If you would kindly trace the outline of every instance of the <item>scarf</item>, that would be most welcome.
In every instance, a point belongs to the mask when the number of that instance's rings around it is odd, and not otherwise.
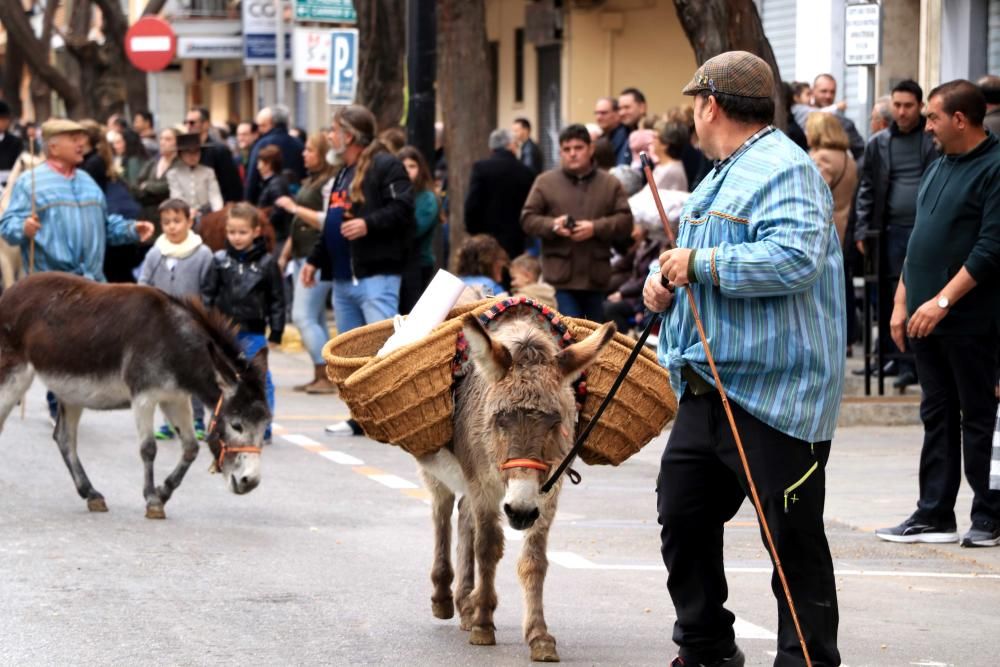
[[[189,232],[187,237],[183,242],[176,244],[169,241],[165,235],[161,235],[157,240],[154,245],[161,253],[166,258],[183,259],[194,253],[203,243],[202,238],[197,234],[193,232]]]

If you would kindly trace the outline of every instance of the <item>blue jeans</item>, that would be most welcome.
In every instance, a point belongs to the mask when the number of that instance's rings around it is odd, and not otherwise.
[[[294,293],[292,309],[292,319],[300,333],[303,344],[310,356],[314,365],[320,365],[325,363],[322,356],[322,348],[329,338],[327,325],[326,310],[326,305],[332,286],[332,281],[317,281],[313,287],[305,287],[299,278],[301,272],[302,264],[297,262],[294,277]]]
[[[267,347],[267,340],[264,334],[257,334],[241,331],[237,335],[237,339],[243,349],[245,355],[250,361],[262,349]],[[273,416],[275,405],[275,391],[270,370],[266,371],[266,393],[268,406]],[[265,439],[270,439],[271,435],[271,426],[269,422],[265,434]]]
[[[359,279],[356,284],[350,280],[334,280],[333,303],[338,333],[345,333],[356,328],[391,318],[398,314],[401,275],[388,275],[382,274]]]
[[[605,321],[604,305],[605,297],[601,292],[588,290],[569,290],[557,289],[556,296],[559,312],[565,316],[584,318],[599,323]]]

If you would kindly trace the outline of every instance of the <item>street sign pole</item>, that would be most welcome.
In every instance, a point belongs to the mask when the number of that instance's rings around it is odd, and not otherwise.
[[[285,26],[282,0],[274,0],[277,21],[276,42],[276,103],[280,105],[285,105]]]

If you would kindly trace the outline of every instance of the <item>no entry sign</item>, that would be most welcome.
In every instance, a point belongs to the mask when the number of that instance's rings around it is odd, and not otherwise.
[[[155,17],[143,17],[128,29],[125,40],[126,52],[130,62],[138,69],[147,72],[153,72],[160,71],[167,67],[174,57],[177,46],[177,38],[170,25],[163,20]]]

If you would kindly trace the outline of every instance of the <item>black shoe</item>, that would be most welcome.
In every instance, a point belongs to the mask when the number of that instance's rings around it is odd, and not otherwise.
[[[671,661],[670,667],[745,667],[745,657],[741,650],[737,647],[734,652],[730,657],[708,663],[695,662],[678,656]]]
[[[988,521],[974,520],[970,529],[963,537],[961,543],[961,547],[988,547],[1000,545],[1000,526],[994,523]]]
[[[897,362],[893,360],[888,362],[883,366],[882,375],[886,377],[895,376],[899,374],[899,371]],[[866,375],[866,368],[853,369],[852,374],[858,376]],[[877,374],[877,370],[873,369],[872,368],[871,373],[875,377]]]
[[[916,375],[912,370],[904,370],[893,383],[893,386],[898,389],[902,389],[908,386],[918,384],[918,380]]]
[[[877,529],[875,532],[876,536],[886,541],[901,543],[951,543],[958,542],[958,534],[955,526],[945,527],[932,525],[912,516],[896,527]]]

